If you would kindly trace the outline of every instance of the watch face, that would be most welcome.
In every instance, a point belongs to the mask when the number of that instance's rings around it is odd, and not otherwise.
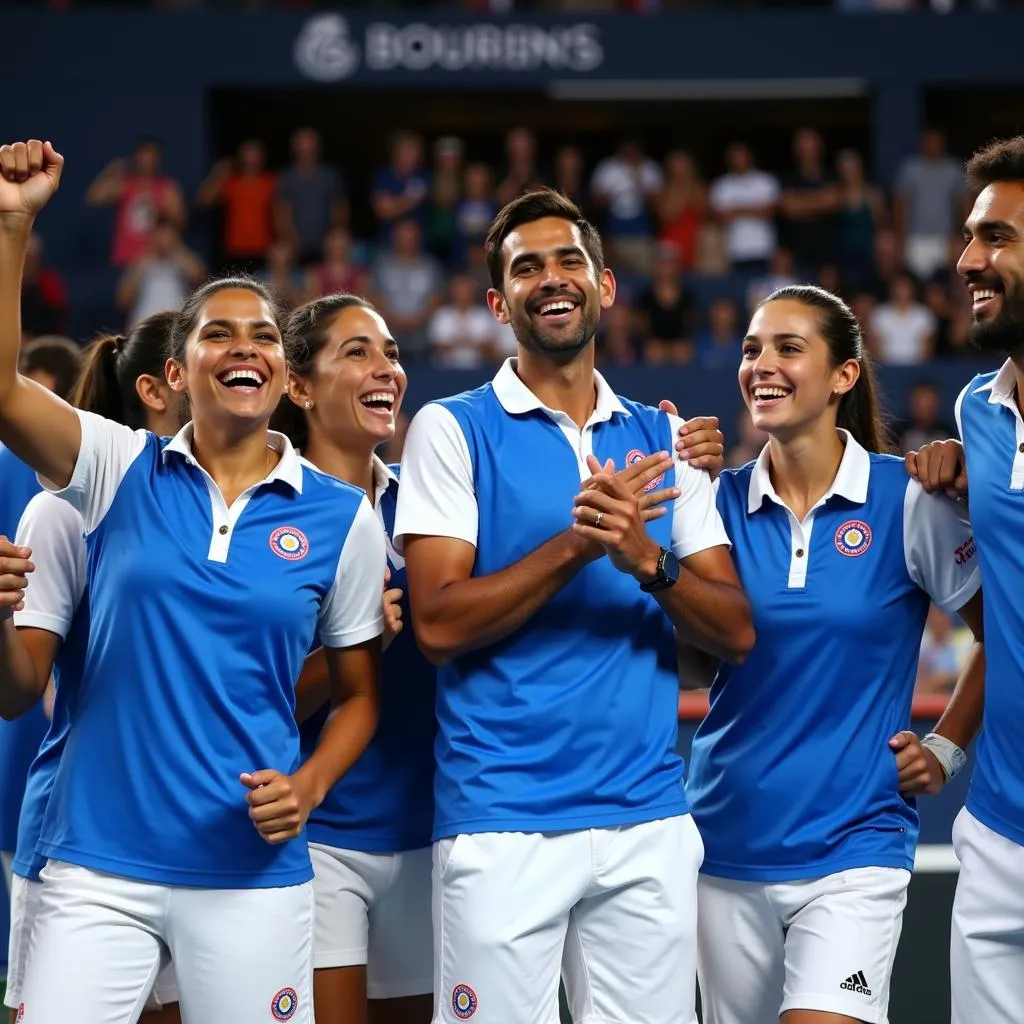
[[[666,549],[663,554],[661,570],[663,575],[674,583],[678,580],[679,574],[679,562],[676,556],[670,550]]]

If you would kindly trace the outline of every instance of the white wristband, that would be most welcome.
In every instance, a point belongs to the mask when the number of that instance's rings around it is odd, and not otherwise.
[[[931,751],[940,764],[947,782],[957,774],[966,763],[966,755],[960,747],[950,740],[936,733],[928,733],[921,742],[922,746]]]

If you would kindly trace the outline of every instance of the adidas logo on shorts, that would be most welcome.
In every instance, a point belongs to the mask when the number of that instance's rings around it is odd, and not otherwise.
[[[871,996],[872,992],[862,971],[858,971],[840,984],[840,989],[863,995]]]

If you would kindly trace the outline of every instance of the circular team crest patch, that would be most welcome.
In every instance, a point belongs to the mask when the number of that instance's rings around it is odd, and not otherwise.
[[[275,528],[270,537],[270,546],[274,553],[285,560],[300,560],[308,554],[309,546],[307,538],[303,532],[295,527],[285,527]]]
[[[475,1014],[478,1004],[477,996],[472,988],[464,984],[459,984],[454,987],[452,995],[452,1006],[454,1014],[461,1020],[468,1020]]]
[[[865,522],[858,520],[850,520],[841,525],[837,530],[834,539],[837,550],[845,556],[852,557],[861,555],[870,547],[872,539],[872,532],[870,528]]]
[[[627,453],[625,461],[627,466],[632,466],[648,457],[645,453],[638,449],[632,449]],[[646,484],[643,489],[645,492],[653,490],[660,486],[664,479],[664,473],[657,477]]]
[[[289,1021],[294,1015],[297,1008],[297,994],[293,988],[288,987],[277,992],[271,1001],[271,1009],[274,1019],[278,1021]]]

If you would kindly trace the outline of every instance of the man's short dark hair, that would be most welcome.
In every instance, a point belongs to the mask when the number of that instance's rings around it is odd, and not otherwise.
[[[967,181],[972,191],[979,192],[986,187],[996,182],[1007,182],[1014,181],[1024,183],[1024,134],[1009,138],[994,141],[979,150],[971,157],[966,166]]]
[[[41,336],[23,346],[20,362],[20,369],[23,374],[28,375],[38,372],[44,372],[55,380],[55,393],[66,400],[76,381],[82,357],[82,349],[69,339],[58,336]]]
[[[584,249],[599,273],[604,269],[604,258],[603,247],[598,231],[584,216],[580,209],[568,198],[553,189],[546,188],[525,193],[505,205],[494,218],[485,241],[485,252],[491,284],[497,291],[502,291],[504,285],[503,242],[510,233],[523,225],[547,218],[561,218],[573,224],[580,230]]]

